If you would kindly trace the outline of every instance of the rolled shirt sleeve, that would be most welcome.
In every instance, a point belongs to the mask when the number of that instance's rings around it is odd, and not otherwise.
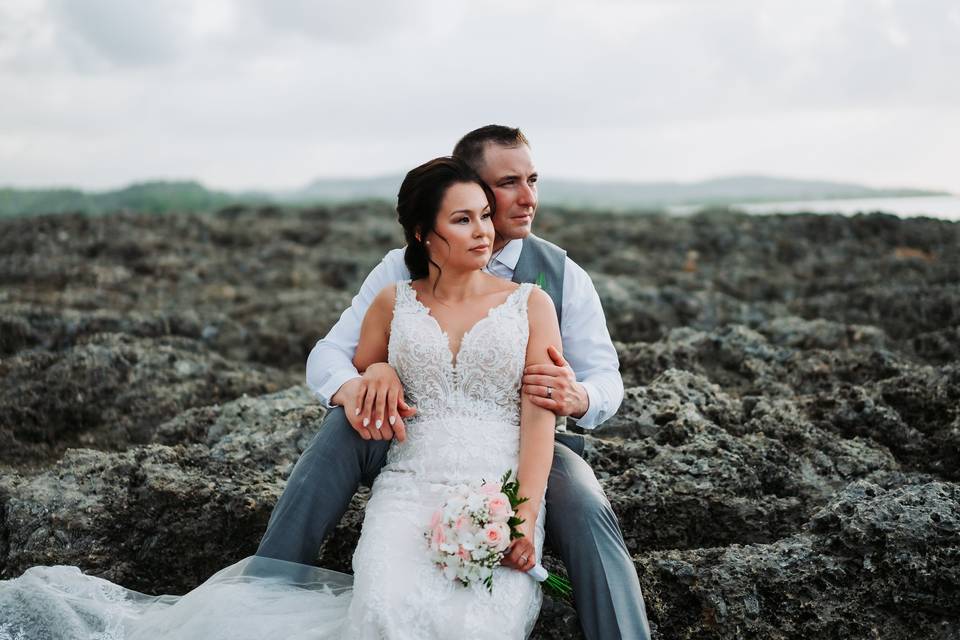
[[[595,428],[616,413],[623,399],[624,389],[619,370],[619,360],[608,331],[600,299],[588,274],[568,257],[565,264],[561,332],[564,355],[589,397],[589,409],[576,423],[579,427],[589,429]]]
[[[306,381],[308,386],[328,408],[334,406],[329,402],[344,383],[360,375],[352,363],[359,340],[362,321],[375,296],[388,285],[410,277],[403,258],[404,249],[394,249],[388,253],[366,278],[350,307],[345,310],[338,321],[323,339],[319,340],[312,349],[308,357],[306,367]]]

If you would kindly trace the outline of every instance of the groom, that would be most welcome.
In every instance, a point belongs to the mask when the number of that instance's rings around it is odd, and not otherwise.
[[[317,434],[300,458],[273,513],[256,555],[309,564],[314,561],[322,543],[341,518],[360,483],[371,484],[383,465],[392,438],[405,439],[404,420],[416,411],[404,403],[402,387],[393,369],[386,362],[371,366],[361,376],[352,364],[363,318],[374,296],[386,285],[409,278],[401,249],[395,249],[370,273],[337,324],[314,347],[307,361],[307,384],[330,408]],[[452,152],[471,166],[492,189],[497,200],[494,224],[497,234],[488,272],[516,282],[537,282],[553,299],[560,322],[564,356],[551,347],[552,365],[531,366],[524,371],[522,393],[559,416],[573,416],[581,428],[594,428],[615,413],[624,395],[617,356],[609,337],[599,298],[588,275],[559,248],[530,234],[537,205],[537,177],[527,140],[520,130],[491,124],[466,134]],[[584,635],[590,639],[649,639],[645,608],[637,575],[610,504],[589,465],[582,458],[583,438],[559,431],[546,494],[546,540],[564,562],[575,589],[575,599]],[[363,398],[363,409],[353,411]]]

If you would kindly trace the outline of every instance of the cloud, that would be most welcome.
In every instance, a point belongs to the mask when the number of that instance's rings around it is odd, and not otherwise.
[[[844,141],[840,130],[858,119],[856,145],[875,138],[896,140],[914,155],[875,160],[877,175],[895,175],[897,162],[939,171],[919,150],[885,128],[912,126],[921,140],[937,139],[931,127],[960,127],[960,14],[950,1],[812,0],[802,5],[781,1],[568,3],[537,0],[366,2],[227,0],[131,2],[120,0],[0,0],[0,85],[18,100],[0,100],[0,170],[9,180],[120,182],[131,176],[194,175],[227,184],[294,183],[316,173],[357,174],[396,170],[445,151],[464,130],[492,122],[515,123],[537,133],[537,150],[551,150],[540,161],[571,176],[581,168],[578,159],[593,158],[587,170],[643,179],[658,167],[631,161],[627,150],[594,157],[592,145],[643,149],[643,156],[669,158],[662,168],[676,174],[728,172],[724,157],[737,156],[737,168],[759,170],[779,142],[799,159],[790,169],[849,173],[861,156],[827,151]],[[927,120],[911,114],[937,112]]]
[[[123,0],[53,0],[50,5],[50,11],[59,24],[61,43],[68,55],[82,66],[93,63],[94,56],[98,56],[110,64],[135,66],[160,64],[175,61],[188,41],[191,4],[185,0],[170,0],[166,2],[127,2]]]
[[[370,0],[363,2],[342,2],[307,0],[279,0],[272,2],[249,0],[240,5],[247,11],[263,20],[265,24],[281,33],[296,34],[323,42],[332,42],[356,44],[367,42],[379,38],[389,38],[395,33],[415,28],[417,19],[423,16],[430,4],[413,2],[406,3],[389,0]]]

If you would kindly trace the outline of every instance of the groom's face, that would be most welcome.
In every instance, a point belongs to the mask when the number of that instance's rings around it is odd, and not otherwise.
[[[538,175],[533,163],[529,147],[525,145],[511,148],[489,143],[484,151],[484,162],[479,172],[480,176],[493,190],[496,200],[496,211],[494,217],[494,226],[499,236],[506,240],[525,238],[530,232],[537,205],[537,185]]]

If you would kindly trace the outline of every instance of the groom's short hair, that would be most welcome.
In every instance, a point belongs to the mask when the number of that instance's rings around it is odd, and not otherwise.
[[[452,155],[468,164],[475,171],[479,171],[484,163],[484,155],[486,144],[491,143],[510,148],[515,148],[523,145],[530,146],[529,142],[519,128],[514,128],[492,124],[474,130],[463,136],[453,149]]]

